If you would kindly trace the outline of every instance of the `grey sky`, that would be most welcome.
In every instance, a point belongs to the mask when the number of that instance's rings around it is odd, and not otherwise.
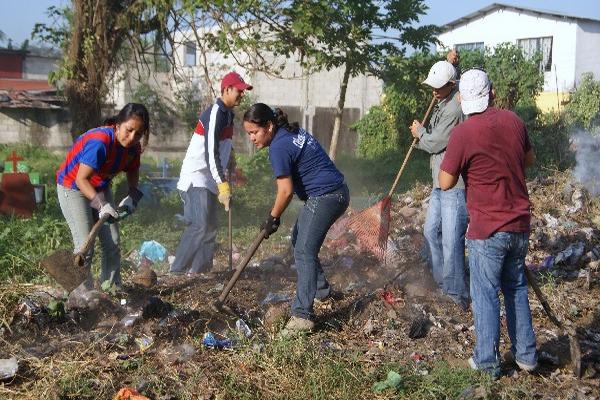
[[[29,38],[35,23],[40,22],[49,22],[46,13],[47,8],[52,5],[57,6],[70,4],[70,0],[0,0],[0,30],[17,45]],[[443,0],[425,0],[429,8],[427,15],[423,17],[421,22],[427,24],[436,24],[440,25],[470,13],[491,4],[492,0],[457,0],[453,1]],[[504,3],[547,10],[562,12],[573,15],[582,16],[589,18],[600,19],[600,3],[596,0],[518,0],[509,0]]]

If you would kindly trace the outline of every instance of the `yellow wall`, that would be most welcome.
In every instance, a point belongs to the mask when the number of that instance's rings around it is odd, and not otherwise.
[[[536,104],[541,111],[546,112],[553,110],[556,111],[558,106],[560,101],[560,112],[564,109],[565,104],[569,101],[570,93],[566,92],[541,92],[538,96],[536,100]]]

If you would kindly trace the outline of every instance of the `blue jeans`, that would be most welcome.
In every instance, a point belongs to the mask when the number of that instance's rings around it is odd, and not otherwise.
[[[469,292],[466,279],[465,250],[465,234],[468,222],[468,213],[466,208],[465,189],[452,189],[444,191],[438,188],[432,190],[424,230],[430,266],[434,278],[444,293],[457,303],[463,305],[469,304]]]
[[[315,197],[309,197],[300,211],[292,235],[292,243],[297,273],[296,297],[292,305],[291,313],[295,316],[307,319],[313,319],[313,305],[315,297],[324,298],[329,295],[330,287],[325,276],[318,256],[322,244],[330,227],[345,211],[349,204],[349,188],[345,185],[339,189],[327,194]]]
[[[175,259],[169,271],[173,273],[182,273],[186,271],[193,273],[208,271],[212,268],[215,249],[215,241],[217,233],[217,196],[205,188],[197,187],[191,187],[186,191],[179,192],[184,204],[184,220],[187,225],[182,236],[176,252]]]
[[[517,361],[532,366],[537,364],[536,344],[528,298],[528,288],[525,273],[525,258],[528,248],[528,233],[497,232],[486,240],[467,240],[470,268],[470,286],[473,313],[475,322],[476,344],[473,357],[478,369],[484,370],[497,377],[500,372],[499,342],[500,338],[500,311],[499,290],[503,292],[506,314],[507,328],[511,343],[511,350]]]

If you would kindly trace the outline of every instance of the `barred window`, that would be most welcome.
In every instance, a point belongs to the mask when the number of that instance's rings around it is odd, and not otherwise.
[[[553,37],[540,37],[536,38],[517,39],[518,46],[523,50],[525,57],[530,58],[534,57],[537,53],[541,53],[542,57],[542,61],[540,63],[540,70],[545,71],[550,71],[552,64],[552,47]]]
[[[196,46],[195,42],[186,42],[185,45],[185,65],[188,66],[195,66],[196,64]]]

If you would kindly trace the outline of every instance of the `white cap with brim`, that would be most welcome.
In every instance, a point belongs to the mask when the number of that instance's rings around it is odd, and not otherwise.
[[[485,111],[488,107],[491,84],[487,75],[484,71],[476,69],[471,69],[462,74],[459,87],[461,106],[464,115],[468,115]]]
[[[452,64],[447,61],[439,61],[434,64],[431,68],[425,81],[422,82],[422,83],[430,86],[435,89],[439,89],[445,85],[450,81],[455,81],[456,77],[456,69]]]

